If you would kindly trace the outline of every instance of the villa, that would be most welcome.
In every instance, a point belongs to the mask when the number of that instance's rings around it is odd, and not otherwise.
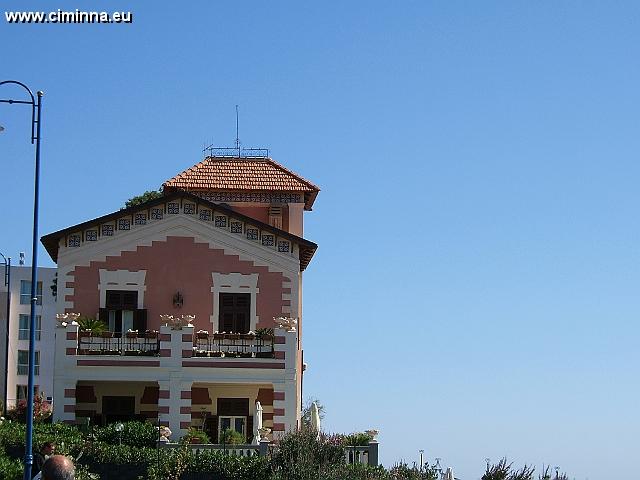
[[[56,334],[53,392],[55,421],[75,422],[88,417],[95,425],[130,419],[149,419],[169,426],[176,438],[192,427],[203,428],[215,443],[224,429],[234,429],[251,441],[257,401],[263,409],[263,425],[275,433],[296,429],[300,423],[304,366],[302,336],[302,275],[318,246],[303,237],[304,212],[311,210],[320,188],[267,157],[209,156],[164,183],[160,197],[44,236],[42,242],[58,268],[58,324]],[[107,331],[80,329],[77,315],[100,319]]]

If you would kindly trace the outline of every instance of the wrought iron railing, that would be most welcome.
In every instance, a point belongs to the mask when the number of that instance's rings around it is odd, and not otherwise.
[[[274,335],[269,335],[244,334],[228,333],[215,333],[211,334],[203,332],[198,332],[195,337],[194,346],[194,357],[201,357],[251,358],[274,358]]]
[[[265,148],[256,148],[218,147],[210,146],[202,150],[212,157],[233,158],[269,158],[269,150]]]
[[[99,333],[80,331],[78,334],[78,355],[114,355],[137,356],[155,356],[159,354],[159,336],[157,331],[148,331],[144,333],[131,332],[127,332],[123,334],[119,332],[103,332]]]

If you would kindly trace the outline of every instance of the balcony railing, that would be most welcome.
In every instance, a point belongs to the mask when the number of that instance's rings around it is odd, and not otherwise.
[[[252,333],[247,334],[229,333],[219,333],[197,332],[195,335],[193,357],[200,357],[250,358],[274,358],[274,335],[260,335]]]
[[[157,356],[159,353],[159,336],[157,331],[148,331],[144,333],[132,332],[121,333],[119,332],[106,332],[96,333],[84,331],[78,332],[78,355],[113,355],[136,356]]]

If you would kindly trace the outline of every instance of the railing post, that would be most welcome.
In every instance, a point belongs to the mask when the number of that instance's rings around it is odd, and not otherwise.
[[[259,444],[259,456],[263,457],[268,455],[269,444],[270,444],[269,440],[263,439],[262,439]]]
[[[368,445],[369,446],[368,459],[368,465],[373,467],[377,467],[378,465],[378,451],[379,443],[375,440],[371,440]]]

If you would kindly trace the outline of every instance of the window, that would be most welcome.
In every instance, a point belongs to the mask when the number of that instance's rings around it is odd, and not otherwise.
[[[28,375],[29,353],[27,350],[18,350],[18,358],[17,375]],[[35,355],[34,374],[39,376],[40,356],[40,352],[36,350]]]
[[[220,309],[220,329],[225,332],[244,333],[249,333],[250,315],[251,294],[239,293],[220,293],[219,301]]]
[[[30,315],[25,314],[19,314],[19,340],[29,340]],[[41,315],[36,315],[35,337],[38,342],[41,338]]]
[[[146,331],[146,309],[138,309],[138,291],[111,290],[107,290],[106,295],[105,308],[101,308],[99,313],[100,319],[108,326],[108,330],[112,332],[123,333],[131,330]]]
[[[28,387],[28,385],[16,385],[16,401],[25,400],[27,399]],[[38,385],[34,385],[34,395],[38,395],[39,391],[39,387]]]
[[[249,398],[218,398],[217,403],[218,427],[217,432],[219,441],[222,439],[222,432],[228,429],[234,430],[242,435],[246,438],[248,432],[250,435],[252,431],[252,419],[249,415]]]
[[[228,429],[234,430],[239,433],[246,437],[246,425],[247,417],[243,416],[219,416],[219,427],[218,438],[221,439],[222,437],[222,432]]]
[[[26,280],[21,280],[20,304],[26,305],[30,304],[31,294],[31,282]],[[37,290],[36,294],[37,300],[37,305],[42,305],[42,282],[38,280],[37,285]]]

